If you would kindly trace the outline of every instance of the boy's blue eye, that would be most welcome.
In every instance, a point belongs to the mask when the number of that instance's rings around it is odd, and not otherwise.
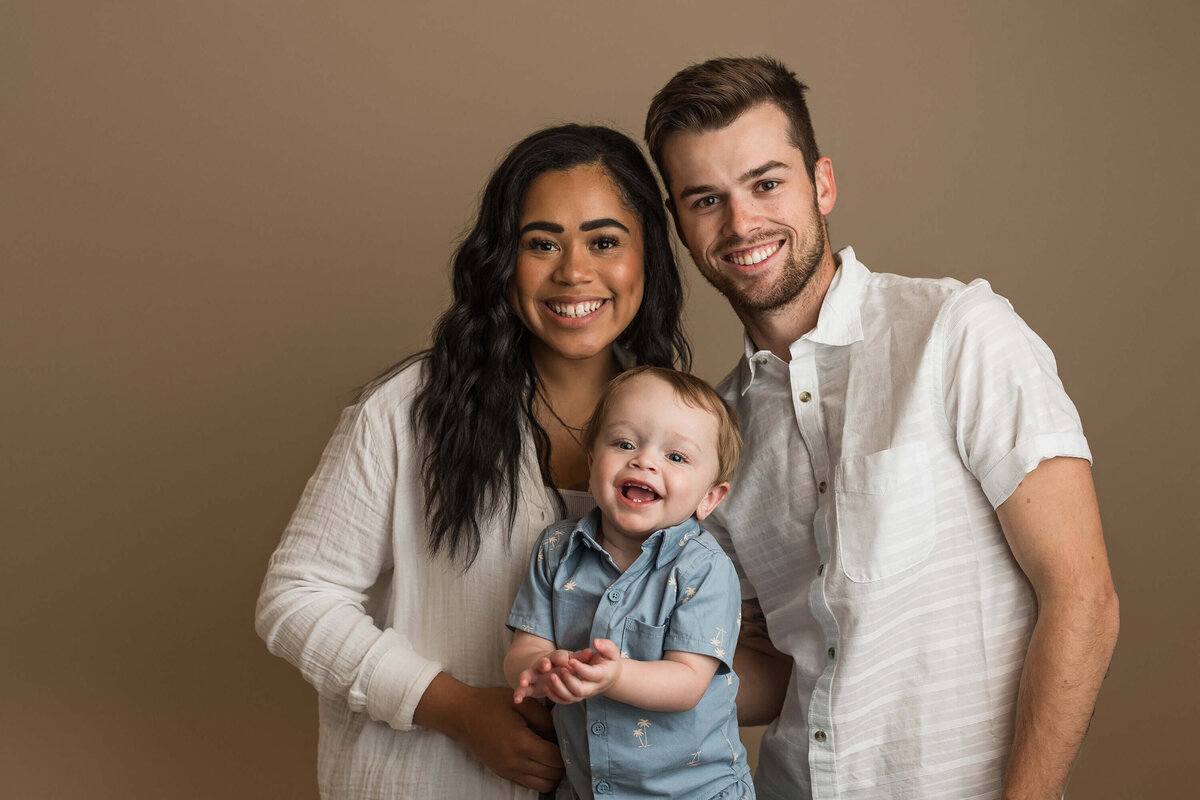
[[[671,453],[666,456],[668,460],[678,463],[682,463],[686,460],[682,454],[676,453]]]
[[[616,443],[618,449],[626,450],[630,450],[634,449],[633,443],[626,441],[621,441]]]

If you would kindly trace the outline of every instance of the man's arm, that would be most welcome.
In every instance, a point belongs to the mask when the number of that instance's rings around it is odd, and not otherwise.
[[[1006,800],[1032,798],[1059,799],[1085,733],[1119,633],[1118,604],[1105,549],[1091,471],[1086,461],[1073,458],[1056,458],[1041,462],[996,511],[1010,547],[1037,594],[1038,615],[1023,669],[1018,697],[1015,734],[1002,797]]]
[[[739,725],[748,726],[769,724],[779,715],[785,698],[793,667],[792,659],[775,648],[769,639],[764,612],[756,598],[742,600],[741,625],[733,665],[741,684],[736,698]]]

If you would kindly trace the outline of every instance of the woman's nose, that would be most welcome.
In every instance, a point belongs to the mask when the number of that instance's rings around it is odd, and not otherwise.
[[[595,272],[588,254],[579,252],[573,247],[568,247],[563,252],[554,273],[554,279],[558,282],[565,285],[576,285],[589,282],[595,278]]]

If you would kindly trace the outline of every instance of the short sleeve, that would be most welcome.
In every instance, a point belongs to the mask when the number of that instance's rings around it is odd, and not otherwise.
[[[531,553],[527,570],[506,622],[510,629],[523,631],[555,642],[552,612],[552,602],[554,567],[552,563],[555,543],[561,534],[557,526],[553,525],[544,530],[540,535]]]
[[[678,599],[669,621],[662,649],[702,654],[717,658],[722,663],[717,673],[722,674],[732,669],[732,662],[740,625],[740,610],[741,600],[738,577],[732,563],[726,555],[715,549],[704,549],[705,558],[690,561],[679,569],[676,576]],[[692,545],[699,548],[704,545]]]
[[[939,322],[942,339],[942,398],[949,424],[953,427],[961,458],[980,483],[993,507],[1001,506],[1028,473],[1043,460],[1063,455],[1092,460],[1077,410],[1063,388],[1053,355],[1045,343],[1023,322],[1006,299],[993,293],[985,281],[974,281],[943,309]]]

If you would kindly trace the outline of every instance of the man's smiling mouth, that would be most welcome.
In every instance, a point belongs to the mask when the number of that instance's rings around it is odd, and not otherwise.
[[[723,259],[740,266],[752,266],[765,260],[776,253],[783,245],[782,239],[768,244],[726,254]]]

